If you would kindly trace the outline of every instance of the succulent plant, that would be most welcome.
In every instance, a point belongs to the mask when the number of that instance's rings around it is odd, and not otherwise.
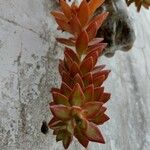
[[[106,108],[104,105],[110,98],[110,93],[104,92],[103,82],[106,80],[111,70],[104,69],[106,65],[100,65],[96,66],[97,60],[102,54],[103,50],[107,44],[102,42],[104,40],[101,38],[95,38],[98,30],[109,13],[104,12],[95,16],[93,14],[97,8],[101,6],[104,0],[91,0],[88,2],[85,0],[83,0],[80,6],[76,6],[74,2],[70,7],[64,0],[60,0],[61,9],[57,11],[53,11],[52,13],[58,25],[58,29],[70,33],[70,38],[56,38],[57,41],[65,45],[64,55],[64,59],[59,61],[59,71],[62,79],[61,88],[52,88],[51,91],[54,100],[50,104],[50,109],[53,115],[53,117],[48,124],[49,128],[54,129],[53,134],[56,135],[56,141],[62,141],[64,148],[67,149],[75,136],[78,139],[79,143],[86,147],[88,146],[89,141],[101,143],[106,143],[98,127],[96,126],[101,125],[110,118],[105,114]]]
[[[131,3],[135,3],[136,6],[138,11],[140,11],[141,7],[142,6],[143,6],[147,9],[149,9],[150,5],[150,0],[126,0],[127,4],[130,5]]]

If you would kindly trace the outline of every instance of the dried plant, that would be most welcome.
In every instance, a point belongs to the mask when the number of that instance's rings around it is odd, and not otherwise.
[[[135,7],[136,6],[138,11],[140,11],[141,7],[142,6],[143,6],[147,9],[149,9],[150,5],[150,0],[126,0],[126,1],[128,5],[128,7],[131,3],[135,3]]]
[[[59,61],[59,71],[62,78],[62,83],[60,88],[52,88],[51,92],[53,97],[53,102],[50,103],[50,109],[53,115],[53,117],[48,124],[50,128],[54,130],[53,133],[56,137],[56,141],[62,141],[64,148],[68,148],[74,136],[78,139],[79,143],[86,147],[88,146],[89,141],[92,141],[100,143],[105,143],[104,139],[100,131],[97,126],[101,125],[110,118],[105,114],[106,108],[104,105],[110,98],[110,93],[104,92],[104,88],[102,85],[107,78],[111,70],[104,69],[105,65],[96,66],[97,60],[102,54],[103,50],[107,44],[102,42],[104,40],[101,38],[95,38],[98,30],[109,13],[104,12],[95,16],[93,14],[97,8],[101,6],[104,0],[91,0],[88,2],[85,0],[83,0],[80,6],[76,6],[74,2],[70,7],[64,0],[60,0],[60,4],[61,8],[59,11],[53,11],[52,14],[55,18],[58,25],[58,29],[70,33],[70,38],[56,38],[57,41],[65,45],[64,55],[64,59]]]

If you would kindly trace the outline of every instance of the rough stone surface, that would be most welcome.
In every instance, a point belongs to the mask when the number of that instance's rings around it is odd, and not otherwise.
[[[43,120],[49,121],[50,115],[48,104],[50,102],[51,98],[49,91],[51,87],[56,87],[60,85],[60,80],[57,67],[58,65],[58,59],[63,57],[62,47],[55,42],[55,37],[61,33],[56,32],[56,25],[53,18],[49,14],[49,12],[57,7],[55,2],[51,0],[0,0],[0,117],[0,150],[63,150],[61,143],[56,143],[51,131],[46,135],[42,134],[40,130]],[[132,50],[129,53],[117,52],[112,59],[102,57],[99,62],[106,64],[112,71],[108,81],[105,83],[107,91],[112,93],[111,101],[107,103],[108,109],[108,113],[111,118],[109,122],[100,127],[106,139],[106,144],[102,145],[94,143],[90,143],[88,150],[149,150],[150,144],[150,75],[150,41],[150,32],[149,28],[150,20],[150,11],[142,9],[140,14],[137,13],[134,7],[129,7],[130,15],[134,23],[136,34],[136,41]],[[79,146],[75,139],[70,148],[70,150],[80,150],[84,147]]]

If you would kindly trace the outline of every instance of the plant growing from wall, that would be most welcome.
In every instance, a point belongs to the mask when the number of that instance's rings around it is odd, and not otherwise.
[[[96,38],[96,34],[103,22],[106,18],[108,14],[107,11],[93,17],[93,14],[97,8],[101,6],[104,0],[91,0],[88,2],[85,0],[83,0],[80,6],[76,6],[74,2],[70,7],[64,0],[60,0],[60,4],[61,8],[59,11],[53,11],[52,14],[55,18],[58,25],[58,29],[70,33],[70,38],[56,38],[57,41],[65,45],[64,55],[64,59],[59,61],[59,71],[62,79],[61,88],[52,88],[51,92],[54,100],[50,104],[50,109],[53,115],[53,117],[48,124],[49,128],[53,129],[53,134],[56,135],[56,141],[62,141],[64,148],[68,148],[74,136],[78,139],[79,143],[86,147],[88,146],[89,141],[101,143],[106,143],[100,131],[97,126],[101,125],[110,118],[105,114],[106,108],[104,105],[110,98],[110,93],[104,92],[104,88],[102,85],[109,75],[110,71],[105,69],[105,65],[96,66],[97,60],[102,54],[103,50],[107,44],[102,42],[104,40],[101,38]]]

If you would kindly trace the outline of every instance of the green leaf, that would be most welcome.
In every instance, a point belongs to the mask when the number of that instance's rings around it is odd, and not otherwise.
[[[69,100],[71,105],[74,106],[82,106],[84,104],[85,98],[84,94],[79,84],[77,83],[74,87]]]

